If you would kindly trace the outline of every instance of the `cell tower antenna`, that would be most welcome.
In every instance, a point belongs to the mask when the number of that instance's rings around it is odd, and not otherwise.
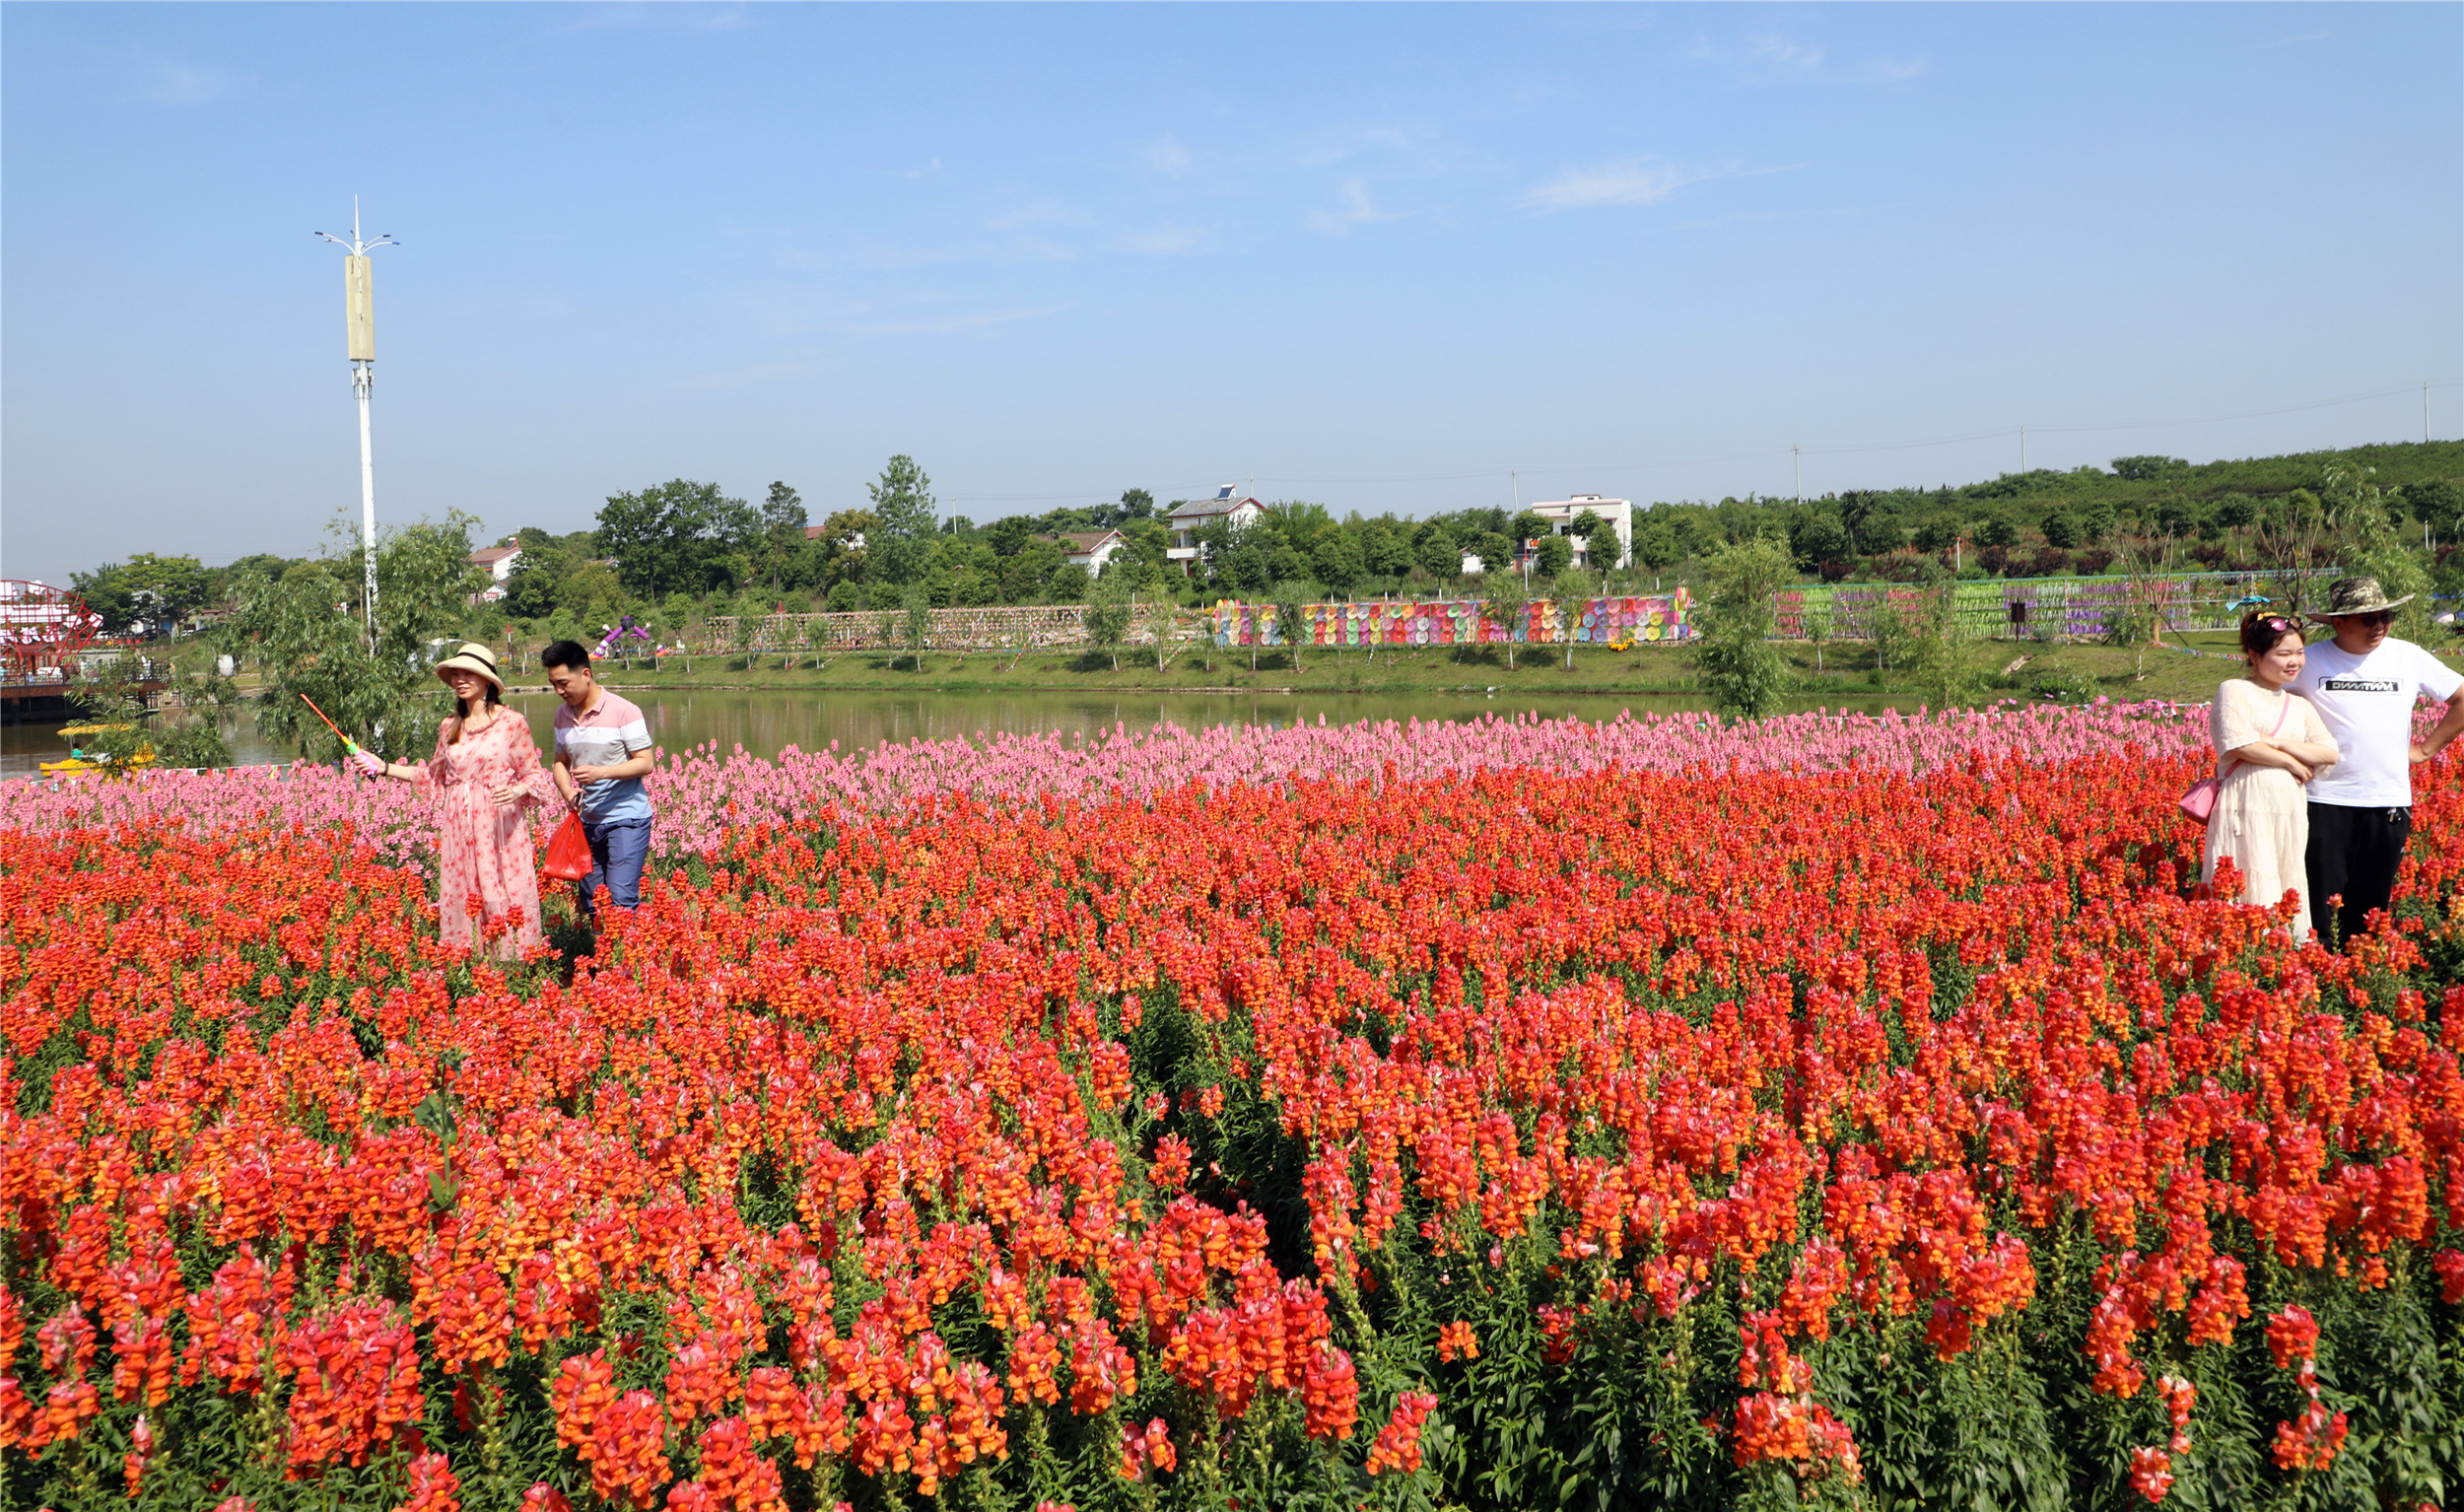
[[[362,237],[359,203],[354,195],[351,237],[347,240],[319,231],[315,236],[346,248],[346,333],[358,408],[363,505],[364,603],[367,636],[372,653],[376,651],[377,631],[377,591],[371,421],[374,352],[373,317],[373,286],[369,253],[378,246],[400,244],[387,234],[369,241]]]

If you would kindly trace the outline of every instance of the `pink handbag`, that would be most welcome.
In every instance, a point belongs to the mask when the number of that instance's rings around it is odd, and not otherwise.
[[[2183,814],[2202,826],[2209,824],[2221,790],[2221,777],[2211,776],[2193,785],[2178,800],[2178,807]],[[2293,696],[2289,691],[2284,694],[2278,719],[2267,737],[2272,740],[2288,717]]]

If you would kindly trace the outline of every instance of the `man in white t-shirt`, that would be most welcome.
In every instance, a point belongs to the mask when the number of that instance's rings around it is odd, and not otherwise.
[[[2394,610],[2412,596],[2390,600],[2373,577],[2350,577],[2332,583],[2325,611],[2312,616],[2333,626],[2334,640],[2312,645],[2292,689],[2314,704],[2341,753],[2340,760],[2308,784],[2308,840],[2305,860],[2314,927],[2323,939],[2335,944],[2363,931],[2371,911],[2386,909],[2411,828],[2411,766],[2432,759],[2464,729],[2464,677],[2414,644],[2388,636]],[[2412,740],[2411,725],[2417,699],[2447,703],[2445,715],[2423,741]]]

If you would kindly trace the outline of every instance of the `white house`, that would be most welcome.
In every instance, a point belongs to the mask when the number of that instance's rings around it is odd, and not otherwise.
[[[487,569],[495,583],[504,584],[512,575],[523,549],[517,545],[507,545],[485,548],[471,552],[467,559],[471,565]]]
[[[1535,503],[1527,507],[1529,512],[1554,522],[1554,534],[1567,534],[1573,521],[1587,511],[1608,521],[1613,527],[1618,545],[1617,561],[1609,564],[1587,564],[1586,544],[1579,536],[1575,542],[1575,564],[1579,566],[1605,566],[1622,568],[1630,562],[1632,547],[1632,506],[1630,501],[1594,495],[1577,495],[1562,501]]]
[[[808,541],[824,540],[830,538],[831,530],[827,524],[809,524],[803,528],[803,538]],[[866,543],[864,531],[853,531],[843,538],[844,547],[851,551],[864,550]]]
[[[1062,549],[1065,563],[1083,568],[1092,576],[1099,574],[1115,555],[1126,548],[1126,539],[1117,529],[1068,533],[1045,537],[1057,542]]]
[[[509,544],[472,551],[466,559],[470,564],[488,570],[492,580],[488,587],[477,595],[477,601],[484,603],[500,601],[505,595],[507,584],[523,552],[519,546]]]
[[[1220,518],[1236,532],[1247,527],[1263,515],[1263,505],[1255,498],[1237,497],[1237,486],[1226,484],[1209,499],[1187,501],[1174,505],[1165,519],[1171,534],[1166,553],[1167,561],[1182,564],[1186,572],[1200,554],[1197,533]]]

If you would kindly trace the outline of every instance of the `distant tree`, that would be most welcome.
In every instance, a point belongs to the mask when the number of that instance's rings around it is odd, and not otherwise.
[[[300,700],[304,692],[366,747],[396,760],[425,755],[434,742],[443,686],[428,672],[430,642],[458,638],[470,596],[485,577],[467,561],[473,516],[455,513],[443,524],[423,522],[380,534],[378,551],[379,642],[372,653],[362,620],[335,607],[358,596],[360,582],[355,526],[333,559],[295,567],[277,580],[256,576],[240,584],[231,633],[248,643],[266,670],[256,719],[261,732],[325,763],[341,759],[341,747]]]
[[[1517,633],[1528,630],[1531,598],[1520,575],[1516,572],[1499,570],[1486,573],[1482,586],[1481,617],[1503,632],[1503,643],[1510,671],[1515,667],[1521,643],[1516,639]]]
[[[1090,513],[1090,522],[1094,528],[1116,528],[1130,520],[1150,518],[1154,513],[1153,495],[1148,490],[1133,488],[1124,491],[1118,504],[1096,506]]]
[[[2464,489],[2452,480],[2437,479],[2408,484],[2403,491],[2405,506],[2414,517],[2426,523],[2437,536],[2452,536],[2464,520]]]
[[[1624,565],[1618,560],[1623,550],[1612,521],[1591,510],[1586,509],[1578,513],[1569,525],[1567,533],[1570,537],[1580,537],[1586,541],[1585,555],[1589,571],[1607,572]]]
[[[1839,495],[1836,508],[1840,521],[1848,537],[1850,553],[1869,552],[1874,549],[1867,541],[1866,530],[1882,508],[1882,496],[1871,490],[1850,490]]]
[[[1573,650],[1583,611],[1596,592],[1596,584],[1589,574],[1579,570],[1567,570],[1552,576],[1552,605],[1557,631],[1564,648],[1566,668],[1571,671],[1573,663]]]
[[[1541,538],[1534,566],[1541,576],[1554,580],[1566,573],[1572,562],[1573,548],[1570,540],[1565,536],[1551,534]]]
[[[894,454],[877,480],[867,486],[872,512],[878,521],[879,541],[868,541],[870,575],[887,584],[902,584],[922,576],[928,557],[929,537],[935,533],[938,516],[928,478],[911,456]]]
[[[1337,527],[1332,515],[1323,505],[1302,501],[1278,501],[1262,506],[1262,523],[1278,531],[1294,548],[1305,552],[1314,545],[1319,536]]]
[[[1637,563],[1654,575],[1655,592],[1658,588],[1660,575],[1682,558],[1677,529],[1667,521],[1653,520],[1634,534],[1634,552]]]
[[[2190,470],[2190,464],[2184,459],[2160,455],[2138,455],[2112,458],[2110,466],[2114,476],[2127,481],[2148,481]]]
[[[1775,594],[1793,576],[1788,556],[1770,541],[1753,540],[1719,551],[1703,564],[1709,591],[1697,607],[1703,631],[1688,659],[1703,678],[1716,712],[1744,719],[1761,719],[1776,711],[1784,682],[1784,660],[1769,639],[1775,620]]]
[[[2018,521],[2006,509],[1996,509],[1988,512],[1978,524],[1974,536],[1979,545],[2009,548],[2019,543],[2020,531]]]
[[[559,605],[559,569],[564,565],[556,559],[524,551],[506,582],[503,605],[507,614],[523,619],[543,619],[554,613]]]
[[[1310,555],[1317,580],[1338,594],[1348,594],[1366,572],[1359,543],[1349,531],[1332,530],[1319,537]]]
[[[1374,523],[1364,531],[1362,539],[1364,562],[1370,574],[1387,578],[1401,578],[1411,570],[1413,562],[1410,544],[1400,533],[1381,524]]]
[[[1816,572],[1827,564],[1841,563],[1851,555],[1853,548],[1850,535],[1839,515],[1831,509],[1815,507],[1801,514],[1789,528],[1790,550],[1796,566],[1802,572]]]
[[[1037,533],[1035,521],[1026,515],[1003,517],[992,522],[984,532],[988,542],[999,557],[1013,556]]]
[[[800,541],[808,520],[808,514],[797,492],[786,482],[774,481],[760,510],[763,532],[776,542],[787,543]]]
[[[933,605],[928,591],[921,585],[911,584],[902,591],[898,621],[901,642],[908,648],[913,670],[923,670],[922,653],[926,648],[933,622]]]
[[[1095,578],[1084,622],[1090,645],[1108,654],[1115,672],[1120,670],[1119,653],[1130,628],[1132,613],[1132,589],[1128,574],[1108,571]]]
[[[760,533],[760,515],[743,501],[725,498],[716,484],[677,479],[640,492],[610,496],[598,515],[597,542],[600,553],[616,558],[618,575],[628,590],[646,596],[659,596],[673,590],[704,591],[728,573],[720,559],[751,546]]]
[[[1489,530],[1476,535],[1470,543],[1470,550],[1481,559],[1483,572],[1493,577],[1512,563],[1516,554],[1516,545],[1500,530]]]
[[[2390,598],[2410,597],[2412,601],[2396,611],[2396,634],[2418,641],[2426,637],[2430,628],[2430,575],[2421,553],[2407,543],[2390,518],[2383,492],[2373,480],[2374,470],[2339,459],[2326,464],[2318,493],[2346,570],[2376,578]]]
[[[1451,582],[1460,576],[1462,552],[1451,533],[1440,527],[1422,537],[1417,546],[1417,561],[1422,570],[1440,582]]]
[[[92,573],[72,573],[72,584],[110,634],[125,634],[141,623],[152,634],[161,635],[205,606],[213,578],[194,556],[165,556],[139,552],[123,564],[107,564]]]
[[[2083,544],[2083,530],[2079,520],[2067,511],[2058,509],[2047,514],[2040,522],[2040,528],[2048,544],[2059,549],[2069,550]]]
[[[1083,603],[1088,595],[1091,580],[1085,568],[1073,563],[1065,563],[1053,572],[1046,592],[1048,600],[1055,603]]]
[[[1247,595],[1263,591],[1271,584],[1273,577],[1268,555],[1261,541],[1248,538],[1246,534],[1228,552],[1226,567],[1234,585]]]
[[[1305,584],[1296,580],[1285,580],[1276,584],[1272,599],[1276,621],[1277,639],[1285,646],[1291,669],[1297,674],[1302,669],[1301,649],[1307,640],[1309,632],[1306,610],[1310,599]]]

